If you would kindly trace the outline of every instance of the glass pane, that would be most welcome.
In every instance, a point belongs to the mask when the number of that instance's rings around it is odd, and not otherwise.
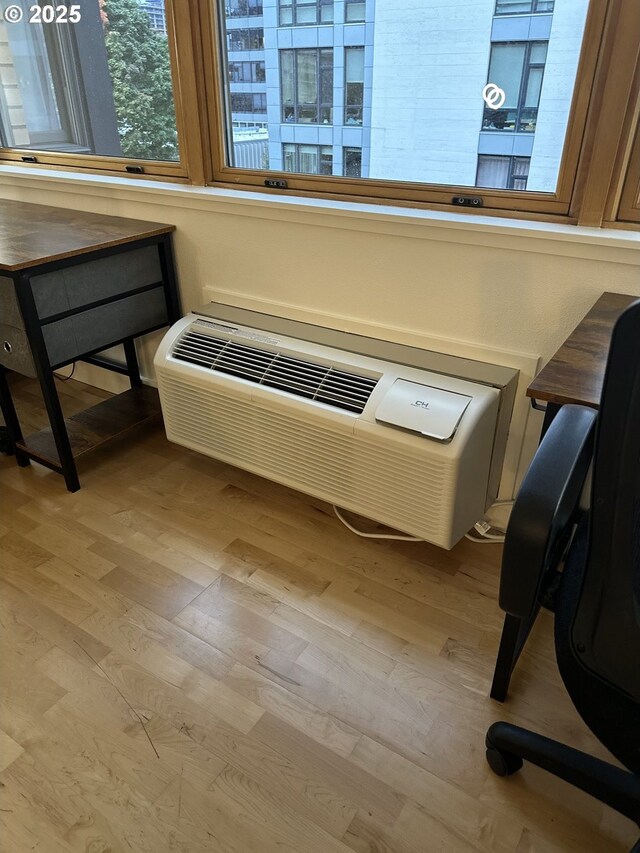
[[[252,134],[274,172],[285,170],[283,145],[306,143],[318,147],[317,163],[321,173],[328,168],[329,155],[321,152],[330,139],[333,169],[352,179],[360,169],[363,179],[463,188],[476,186],[476,180],[497,182],[497,170],[502,169],[501,187],[506,191],[527,182],[526,191],[555,192],[562,156],[589,0],[574,0],[551,7],[547,0],[485,0],[472,3],[392,0],[367,4],[367,27],[343,26],[364,16],[365,2],[347,2],[339,24],[324,26],[315,33],[307,25],[292,33],[266,14],[262,49],[248,57],[227,51],[222,62],[264,61],[264,77],[253,73],[249,82],[239,82],[231,73],[226,81],[228,163],[233,167],[236,143]],[[268,111],[249,115],[234,111],[230,95],[251,92],[262,99],[268,93]],[[280,4],[280,13],[289,10],[320,22],[336,4],[319,2]],[[524,26],[521,15],[553,14],[548,42],[526,34],[539,31],[539,25]],[[516,152],[530,161],[528,176],[515,173],[516,161],[493,160]],[[223,28],[229,34],[240,21],[225,16],[222,0],[218,0]],[[327,47],[292,45],[314,43],[320,34]],[[268,9],[278,9],[276,0],[269,0]],[[367,156],[345,152],[365,151]]]
[[[320,19],[322,23],[329,23],[333,22],[334,18],[333,9],[333,4],[331,4],[322,6],[320,12]]]
[[[547,42],[539,42],[531,44],[530,60],[530,64],[542,64],[545,62],[547,51]]]
[[[283,109],[283,121],[293,121],[295,116],[294,101],[294,55],[293,51],[281,51],[280,57],[281,69],[281,93]]]
[[[345,11],[345,20],[347,23],[356,22],[361,22],[365,20],[365,2],[350,2],[352,3],[347,3]]]
[[[297,87],[298,121],[306,123],[318,123],[318,98],[317,51],[299,50],[297,54],[297,68],[296,81]]]
[[[521,44],[497,44],[492,48],[488,82],[495,84],[503,90],[505,94],[504,108],[509,109],[517,106],[522,79],[523,66],[526,46]]]
[[[476,184],[479,187],[506,188],[509,176],[509,165],[510,157],[480,155],[478,158],[478,170]]]
[[[0,21],[0,133],[4,144],[15,147],[153,160],[176,161],[179,155],[167,35],[164,0],[105,0],[105,3],[87,2],[80,5],[80,20],[75,23],[29,23],[26,13],[19,24]]]
[[[285,144],[283,147],[283,170],[289,172],[296,172],[295,151],[295,145],[291,144]]]
[[[298,5],[296,8],[296,24],[316,24],[316,14],[317,12],[315,3],[312,5]]]
[[[333,157],[333,151],[331,146],[322,146],[320,153],[320,165],[319,174],[324,175],[332,175]]]
[[[496,14],[513,14],[530,12],[532,7],[532,0],[498,0],[496,7]]]
[[[19,90],[19,108],[22,112],[26,129],[24,133],[25,140],[46,145],[46,141],[70,141],[70,129],[64,126],[64,102],[62,98],[58,101],[54,85],[55,71],[49,60],[42,26],[29,26],[23,18],[22,22],[6,28],[9,39],[9,48],[12,53],[11,67]],[[7,81],[9,76],[5,70]]]
[[[542,85],[543,72],[543,68],[534,68],[530,69],[524,104],[525,107],[537,107],[539,102]]]
[[[300,145],[299,148],[299,162],[300,166],[299,171],[303,173],[312,174],[316,174],[318,170],[318,150],[316,146]]]
[[[345,50],[346,66],[346,78],[347,82],[364,82],[364,48],[348,48]]]
[[[344,173],[345,177],[361,177],[361,149],[351,148],[345,148],[343,153]]]

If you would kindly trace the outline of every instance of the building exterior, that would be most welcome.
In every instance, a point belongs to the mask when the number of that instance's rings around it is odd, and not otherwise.
[[[139,0],[140,5],[147,14],[152,28],[157,32],[167,35],[165,4],[164,0]]]
[[[235,166],[296,172],[456,185],[553,191],[556,185],[578,61],[588,0],[467,0],[460,2],[429,0],[228,0],[226,10],[229,105],[234,133]],[[486,83],[493,83],[505,92],[505,102],[496,110],[485,104],[481,95]],[[255,142],[253,159],[243,152],[249,142]]]

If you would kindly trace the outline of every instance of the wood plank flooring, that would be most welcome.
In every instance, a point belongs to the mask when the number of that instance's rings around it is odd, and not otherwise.
[[[497,718],[520,723],[606,757],[572,707],[555,668],[549,616],[543,615],[515,675],[510,699],[503,707],[487,698],[501,625],[497,594],[500,547],[463,542],[449,553],[424,544],[359,540],[342,526],[327,505],[168,443],[159,427],[93,455],[80,469],[82,490],[67,494],[62,478],[37,465],[19,470],[11,457],[0,458],[2,572],[0,578],[1,699],[0,704],[0,849],[5,853],[113,853],[117,851],[201,853],[455,853],[468,850],[504,853],[603,853],[628,849],[634,839],[634,826],[598,802],[529,765],[509,781],[495,777],[484,762],[485,728]],[[22,418],[34,429],[44,425],[41,403],[35,383],[19,378],[13,383]],[[68,414],[109,395],[72,381],[59,387]]]

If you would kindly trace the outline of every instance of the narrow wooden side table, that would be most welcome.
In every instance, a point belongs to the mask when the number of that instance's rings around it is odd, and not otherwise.
[[[70,492],[80,488],[75,459],[161,414],[156,390],[142,385],[134,340],[174,322],[180,315],[171,240],[173,226],[9,201],[0,201],[0,405],[19,466],[27,466],[32,459],[62,474]],[[129,376],[130,389],[68,419],[64,419],[52,371],[80,360]],[[6,375],[9,369],[38,379],[51,426],[25,439],[16,413]],[[121,343],[124,349],[125,366],[100,357],[96,353]]]
[[[550,360],[537,375],[527,389],[527,394],[535,408],[539,408],[538,403],[545,402],[545,416],[542,431],[543,436],[562,405],[574,403],[595,408],[599,406],[612,331],[617,320],[626,308],[640,297],[624,294],[604,292]]]

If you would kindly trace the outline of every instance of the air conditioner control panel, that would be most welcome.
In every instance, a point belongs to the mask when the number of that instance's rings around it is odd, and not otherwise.
[[[377,422],[386,423],[412,431],[433,439],[444,442],[452,440],[459,423],[473,397],[435,387],[415,383],[401,379],[397,379],[377,407],[375,417]]]

